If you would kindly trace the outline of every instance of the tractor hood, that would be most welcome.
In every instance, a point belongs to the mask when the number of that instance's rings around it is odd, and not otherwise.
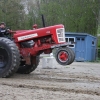
[[[58,41],[56,31],[58,29],[64,28],[64,25],[60,24],[58,25],[57,25],[46,27],[33,30],[21,30],[15,31],[14,37],[15,41],[15,42],[19,42],[33,39],[34,38],[44,37],[45,36],[52,35],[53,39],[56,41]]]

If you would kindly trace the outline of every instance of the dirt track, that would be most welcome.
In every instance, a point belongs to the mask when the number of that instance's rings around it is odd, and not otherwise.
[[[64,67],[57,64],[58,68],[56,69],[42,69],[41,67],[41,63],[43,62],[40,62],[40,64],[36,70],[32,73],[28,75],[24,75],[16,74],[12,77],[7,79],[1,78],[0,81],[0,100],[100,100],[100,63],[96,64],[97,63],[89,63],[75,62],[72,64]]]

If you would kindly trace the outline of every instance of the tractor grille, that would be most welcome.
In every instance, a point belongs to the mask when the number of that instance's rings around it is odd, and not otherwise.
[[[63,28],[58,28],[60,29],[56,29],[57,36],[58,40],[59,43],[64,42],[65,42],[65,29]]]

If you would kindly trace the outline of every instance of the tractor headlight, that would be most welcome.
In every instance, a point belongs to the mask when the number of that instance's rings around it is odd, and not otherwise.
[[[65,42],[65,29],[63,28],[58,28],[60,29],[56,29],[57,36],[58,40],[59,43],[64,42]]]

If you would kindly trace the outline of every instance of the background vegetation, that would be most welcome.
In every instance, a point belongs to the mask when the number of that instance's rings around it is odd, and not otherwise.
[[[8,26],[10,26],[13,30],[20,29],[30,29],[34,23],[37,23],[39,27],[42,27],[41,14],[44,14],[46,23],[46,26],[58,24],[64,24],[65,26],[66,31],[77,32],[85,32],[94,35],[96,35],[98,30],[98,26],[100,23],[100,18],[99,14],[100,10],[100,0],[0,0],[0,21],[2,21],[6,22]]]

